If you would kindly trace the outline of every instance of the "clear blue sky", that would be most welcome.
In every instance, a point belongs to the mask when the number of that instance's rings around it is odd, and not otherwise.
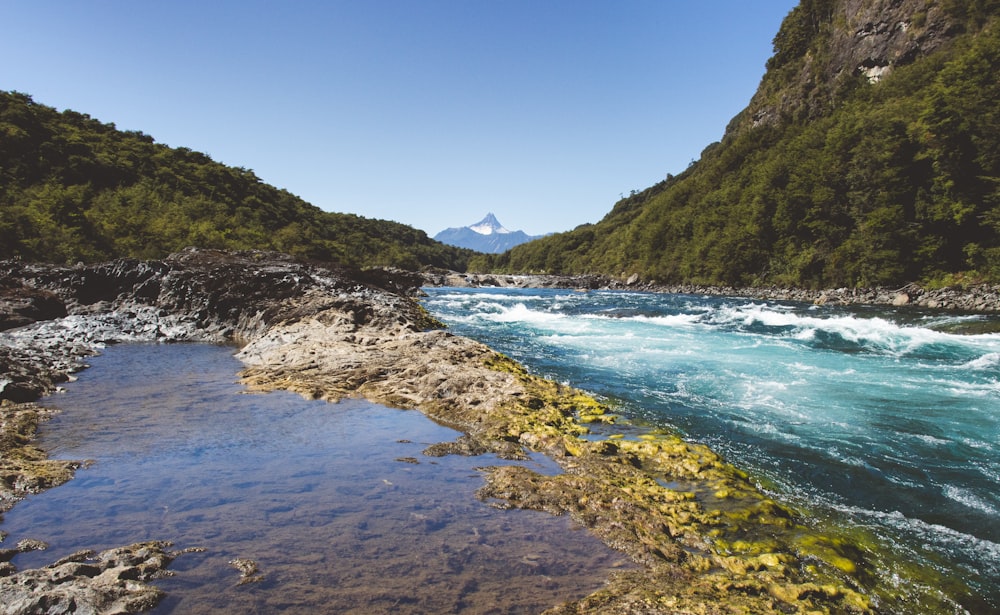
[[[83,112],[121,129],[145,131],[159,142],[198,150],[225,164],[253,169],[264,181],[288,190],[323,209],[399,221],[435,234],[445,228],[472,224],[492,210],[506,227],[538,235],[600,220],[621,196],[684,170],[706,145],[721,138],[728,121],[746,105],[758,85],[778,26],[798,0],[354,0],[306,1],[0,0],[0,89],[26,92],[41,104]]]

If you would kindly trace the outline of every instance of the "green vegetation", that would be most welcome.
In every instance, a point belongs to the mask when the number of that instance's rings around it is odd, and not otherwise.
[[[58,112],[18,92],[0,92],[0,258],[20,257],[31,260],[54,262],[98,261],[118,257],[159,258],[189,246],[225,249],[274,249],[300,257],[359,266],[386,265],[414,269],[427,265],[462,270],[472,252],[437,243],[418,230],[398,223],[368,219],[354,215],[325,212],[286,191],[267,185],[248,169],[224,166],[201,153],[154,143],[154,139],[140,132],[121,131],[75,111]]]
[[[497,256],[475,256],[469,269],[504,272],[593,273],[626,276],[634,273],[657,282],[801,287],[892,286],[915,281],[934,284],[979,281],[1000,282],[1000,62],[1000,1],[946,2],[952,38],[931,53],[898,66],[880,82],[872,83],[856,70],[823,77],[836,27],[835,0],[804,0],[787,18],[775,40],[775,51],[753,106],[732,121],[723,142],[710,145],[687,171],[620,201],[602,221],[529,243]],[[767,108],[779,117],[768,123],[753,114]]]

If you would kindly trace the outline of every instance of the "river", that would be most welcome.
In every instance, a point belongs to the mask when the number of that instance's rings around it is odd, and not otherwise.
[[[709,446],[752,475],[761,488],[803,512],[815,524],[872,534],[881,546],[873,556],[886,583],[908,584],[913,572],[973,613],[1000,613],[1000,334],[968,334],[995,324],[996,317],[859,307],[852,308],[694,296],[601,291],[427,288],[426,308],[457,334],[477,339],[521,362],[532,371],[603,396],[629,421],[668,430]]]
[[[30,538],[47,542],[49,549],[17,555],[12,562],[20,569],[42,566],[81,549],[99,550],[146,540],[171,540],[177,549],[204,548],[205,552],[180,554],[171,567],[176,576],[154,582],[168,595],[152,613],[497,613],[536,613],[574,597],[580,598],[602,587],[610,570],[631,564],[567,518],[540,512],[496,509],[474,498],[483,481],[477,467],[509,463],[491,455],[430,457],[421,454],[427,446],[459,436],[415,411],[399,411],[357,399],[334,404],[307,400],[290,393],[247,394],[236,381],[241,365],[233,356],[235,348],[202,344],[129,344],[109,347],[61,393],[42,400],[64,411],[42,428],[40,444],[58,459],[92,459],[69,483],[26,499],[4,515],[0,530],[7,532],[6,545]],[[231,560],[255,560],[260,578],[245,584]],[[540,454],[525,464],[542,473],[558,472],[558,466]]]

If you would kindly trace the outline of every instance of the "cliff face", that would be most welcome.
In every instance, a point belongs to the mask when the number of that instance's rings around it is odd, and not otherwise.
[[[803,0],[782,22],[764,78],[747,108],[731,121],[721,142],[706,146],[699,161],[682,173],[619,202],[600,223],[531,242],[487,262],[496,273],[597,273],[658,283],[747,286],[838,287],[902,286],[915,281],[936,286],[1000,281],[1000,99],[1000,0]]]
[[[787,16],[774,40],[775,51],[759,89],[745,110],[731,124],[726,133],[801,118],[814,118],[829,112],[839,99],[859,78],[874,84],[887,76],[897,67],[909,64],[936,51],[963,31],[957,19],[938,2],[931,0],[805,0]]]

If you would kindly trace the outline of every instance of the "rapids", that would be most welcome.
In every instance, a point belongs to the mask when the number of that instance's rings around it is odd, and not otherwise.
[[[864,531],[881,544],[878,575],[903,586],[912,566],[939,578],[937,584],[971,613],[1000,613],[1000,390],[1000,334],[960,334],[955,331],[982,330],[991,317],[881,308],[839,307],[694,296],[601,291],[427,288],[426,308],[455,333],[477,339],[514,358],[534,372],[604,396],[630,422],[676,431],[687,439],[707,444],[753,476],[761,488],[802,511],[818,526]]]

